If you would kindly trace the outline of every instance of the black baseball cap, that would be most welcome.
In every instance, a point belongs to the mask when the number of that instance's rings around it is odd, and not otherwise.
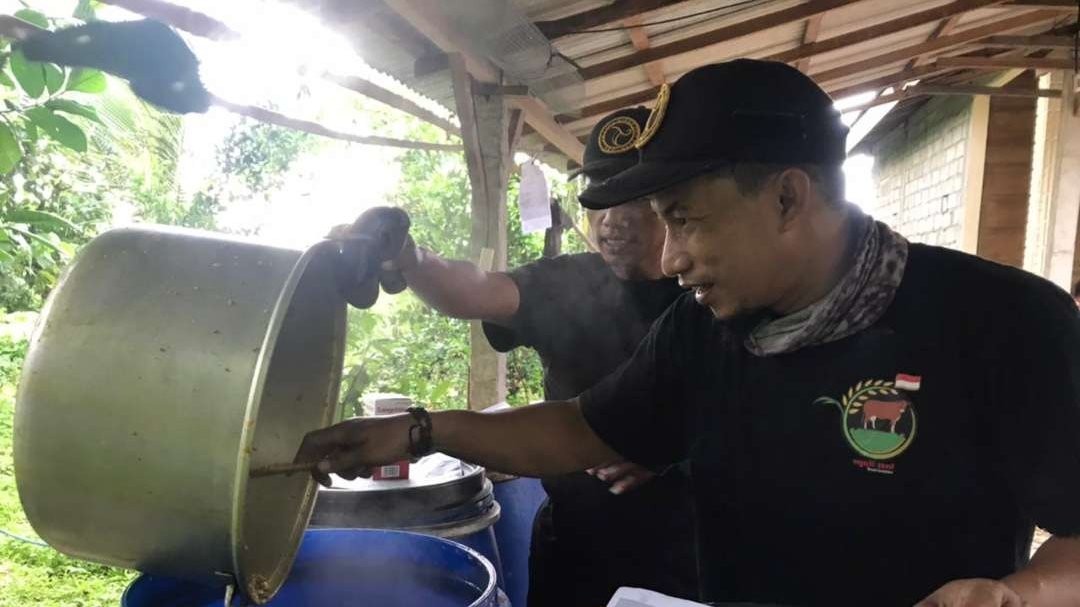
[[[812,80],[793,67],[779,62],[740,59],[706,66],[688,72],[670,87],[663,86],[636,147],[640,149],[640,161],[634,166],[588,188],[578,197],[582,205],[591,209],[604,209],[646,196],[688,180],[725,165],[743,162],[809,164],[838,164],[844,160],[847,129],[829,96]]]
[[[635,146],[645,127],[650,111],[644,105],[617,111],[602,118],[591,130],[584,152],[582,167],[571,173],[571,177],[584,173],[590,184],[602,182],[637,164],[639,159],[639,151]]]

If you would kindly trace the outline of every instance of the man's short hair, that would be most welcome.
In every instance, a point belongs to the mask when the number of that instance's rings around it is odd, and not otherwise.
[[[1075,299],[1076,297],[1080,297],[1080,281],[1078,281],[1074,286],[1072,291],[1072,295],[1073,295]]]
[[[752,195],[758,193],[771,177],[789,168],[796,168],[805,172],[821,190],[824,198],[831,204],[840,204],[844,199],[845,181],[841,165],[798,164],[794,165],[763,163],[739,163],[717,169],[714,173],[717,177],[733,178],[740,193],[744,195]]]

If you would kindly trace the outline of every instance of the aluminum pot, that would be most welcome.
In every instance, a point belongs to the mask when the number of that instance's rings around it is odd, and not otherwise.
[[[22,504],[35,531],[54,548],[77,558],[205,583],[236,583],[255,602],[267,602],[286,578],[314,505],[315,487],[308,474],[248,479],[249,468],[291,460],[306,431],[329,424],[335,409],[343,358],[346,307],[332,280],[338,247],[326,241],[305,252],[261,245],[211,233],[154,227],[111,230],[90,241],[68,268],[44,308],[33,335],[19,385],[15,421],[15,471]]]

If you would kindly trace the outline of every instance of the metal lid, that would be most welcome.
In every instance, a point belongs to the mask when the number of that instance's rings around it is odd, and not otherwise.
[[[310,525],[328,527],[354,527],[408,529],[421,529],[476,517],[491,509],[493,502],[491,483],[485,479],[483,468],[437,452],[410,465],[410,474],[408,480],[375,480],[360,478],[350,481],[334,476],[331,488],[321,488]]]

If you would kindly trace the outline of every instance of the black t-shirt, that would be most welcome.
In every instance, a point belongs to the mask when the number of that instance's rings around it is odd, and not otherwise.
[[[694,597],[697,591],[692,504],[688,481],[682,470],[674,469],[620,496],[609,493],[607,484],[583,472],[542,479],[552,507],[542,514],[540,528],[534,539],[531,604],[603,605],[620,585],[644,586],[679,596]],[[534,348],[542,361],[546,399],[559,400],[574,398],[615,370],[631,356],[655,319],[682,293],[675,280],[624,281],[617,278],[598,254],[575,254],[540,260],[514,270],[509,274],[520,290],[520,308],[506,326],[485,323],[484,328],[490,344],[500,352],[523,346]],[[550,585],[552,601],[541,598]],[[608,414],[620,416],[616,407]]]
[[[887,314],[868,330],[833,343],[772,357],[751,356],[730,329],[686,295],[668,310],[624,367],[581,397],[585,416],[600,437],[625,457],[648,464],[663,464],[691,458],[698,515],[702,584],[705,600],[768,602],[798,605],[911,605],[950,580],[976,577],[1001,578],[1026,563],[1035,523],[1060,536],[1080,534],[1080,312],[1067,294],[1034,275],[940,248],[912,245],[905,277]]]

